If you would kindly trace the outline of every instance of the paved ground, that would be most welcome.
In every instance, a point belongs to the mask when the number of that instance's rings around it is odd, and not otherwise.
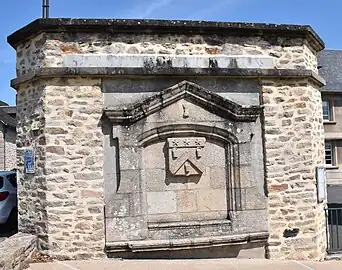
[[[320,263],[312,262],[290,261],[249,260],[227,259],[203,260],[131,260],[108,260],[94,261],[70,261],[39,264],[34,264],[30,265],[30,270],[100,270],[184,270],[249,270],[264,270],[268,269],[281,270],[326,270],[342,270],[342,261],[328,261]]]

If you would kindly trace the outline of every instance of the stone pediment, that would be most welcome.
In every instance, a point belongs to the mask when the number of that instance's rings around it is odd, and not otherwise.
[[[239,122],[251,122],[256,120],[262,110],[260,106],[244,106],[225,98],[194,83],[186,81],[183,82],[168,88],[154,95],[134,104],[129,107],[121,109],[105,109],[104,114],[114,123],[127,125],[132,124],[182,99],[190,101],[214,114],[226,119],[228,119]]]

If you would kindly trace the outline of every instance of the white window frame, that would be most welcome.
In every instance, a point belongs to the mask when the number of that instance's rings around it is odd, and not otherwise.
[[[322,108],[323,120],[326,121],[333,121],[333,111],[332,102],[329,100],[323,100],[322,103]]]
[[[326,140],[325,143],[325,164],[328,166],[336,166],[337,162],[336,153],[336,145],[334,141],[332,140]],[[327,155],[327,151],[330,151],[330,158],[328,160],[332,161],[330,162],[332,163],[327,163]],[[327,147],[328,145],[328,149]]]

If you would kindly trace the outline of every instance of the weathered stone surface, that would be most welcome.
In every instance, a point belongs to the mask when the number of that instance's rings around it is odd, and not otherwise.
[[[103,247],[104,239],[98,235],[103,235],[103,219],[98,220],[103,214],[103,161],[100,141],[98,136],[102,133],[98,123],[101,117],[101,111],[83,120],[82,125],[71,122],[65,112],[73,110],[73,116],[81,115],[82,105],[76,104],[78,100],[96,107],[102,108],[102,96],[98,86],[99,80],[86,80],[82,82],[75,80],[69,80],[67,84],[57,80],[52,80],[44,84],[23,85],[19,92],[17,100],[18,112],[17,116],[21,127],[25,126],[27,121],[35,121],[39,123],[38,137],[28,129],[25,134],[21,128],[17,139],[23,147],[18,147],[19,186],[23,187],[22,192],[19,196],[20,230],[26,232],[43,232],[49,236],[49,241],[45,243],[45,249],[57,256],[66,256],[76,259],[82,248],[71,243],[75,241],[82,241],[89,244],[89,250],[94,250],[94,256],[100,253],[98,248]],[[43,145],[36,148],[36,172],[33,176],[25,174],[23,170],[23,156],[22,148],[35,145]],[[93,238],[93,242],[86,241],[87,237]],[[49,126],[44,128],[45,122]],[[73,229],[76,233],[70,233]],[[48,106],[46,110],[44,104]]]
[[[131,196],[130,198],[129,194],[122,194],[125,196],[120,196],[120,198],[107,202],[105,210],[105,213],[106,217],[121,217],[130,216],[130,204]]]
[[[224,189],[219,189],[215,190],[200,190],[198,195],[199,197],[199,206],[198,206],[200,211],[222,211],[227,210],[227,203],[226,190]]]
[[[317,58],[314,52],[302,38],[293,38],[287,41],[288,45],[284,46],[281,38],[275,42],[258,37],[233,37],[225,36],[216,41],[217,44],[208,44],[208,39],[204,36],[188,36],[172,34],[158,35],[145,35],[137,36],[133,34],[118,35],[108,36],[108,34],[98,34],[90,47],[88,42],[79,42],[79,40],[94,40],[92,34],[84,33],[78,35],[77,40],[72,36],[64,35],[62,39],[57,39],[51,34],[47,35],[43,34],[18,46],[17,50],[18,60],[17,68],[18,74],[26,74],[37,66],[50,66],[52,67],[63,66],[64,62],[64,57],[71,57],[76,54],[121,54],[139,54],[154,53],[161,55],[193,55],[222,56],[242,55],[250,57],[257,55],[263,57],[271,57],[276,63],[276,68],[281,68],[308,69],[317,70]],[[43,42],[35,42],[38,40],[43,40]],[[180,42],[180,40],[185,40],[188,42]],[[107,40],[111,40],[110,45]]]
[[[4,160],[0,166],[1,169],[1,166],[3,170],[9,170],[16,169],[16,131],[14,127],[12,128],[8,126],[1,125],[1,129],[2,129],[0,137],[3,137],[1,138],[4,142]]]
[[[132,54],[139,54],[139,51],[135,47],[131,47],[127,52],[128,55],[97,55],[91,54],[65,55],[64,60],[64,67],[132,67],[139,68],[149,66],[154,67],[167,65],[167,66],[175,68],[209,68],[214,61],[216,68],[259,68],[270,69],[275,68],[275,63],[274,58],[267,56],[209,56],[211,55],[203,56],[169,56],[171,57],[164,56],[148,55],[150,56],[138,55],[129,55]],[[161,53],[159,50],[159,54],[164,54],[166,53]],[[165,54],[170,54],[172,53],[170,52]]]
[[[146,191],[162,191],[166,190],[173,189],[170,185],[168,186],[165,185],[166,175],[165,169],[161,169],[150,168],[143,170],[143,176],[145,180],[146,178]],[[177,186],[180,190],[184,184],[181,186]],[[163,162],[158,162],[158,164],[161,163],[165,164]]]
[[[236,223],[233,224],[233,230],[234,229],[238,231],[252,231],[256,232],[265,230],[264,229],[266,225],[267,228],[268,221],[267,210],[265,209],[260,209],[262,210],[258,210],[238,211],[233,213]]]
[[[267,207],[266,201],[265,198],[266,198],[264,188],[258,186],[256,187],[247,188],[245,189],[246,195],[245,193],[246,202],[245,206],[247,210],[251,210],[266,209]]]
[[[121,171],[120,182],[117,191],[117,193],[128,193],[139,192],[141,187],[140,177],[141,173],[141,171],[137,170],[123,170]]]
[[[147,203],[148,213],[151,214],[160,214],[173,213],[177,212],[177,200],[176,193],[171,191],[166,191],[168,192],[147,192]]]
[[[324,207],[325,203],[317,204],[315,181],[315,171],[317,165],[323,164],[324,146],[323,127],[321,117],[321,99],[319,91],[307,81],[299,82],[278,82],[264,81],[262,90],[265,110],[275,112],[271,114],[265,114],[265,120],[269,122],[274,121],[277,127],[265,126],[266,170],[266,175],[268,190],[268,207],[270,236],[268,254],[269,258],[293,259],[299,248],[305,246],[305,250],[300,251],[301,256],[295,258],[306,258],[320,260],[324,258],[325,240],[325,228]],[[316,223],[309,223],[307,233],[291,234],[294,241],[286,241],[288,234],[283,235],[283,231],[291,231],[296,225],[296,220],[303,220],[306,214],[311,214],[316,217]],[[315,240],[308,244],[304,243],[298,244],[308,235]],[[307,206],[304,211],[293,207],[293,205]],[[303,97],[307,97],[306,102],[295,102]],[[300,180],[300,174],[309,176],[304,180]],[[313,192],[306,192],[304,187],[312,188]],[[283,106],[275,106],[280,99]],[[303,112],[302,108],[311,108]]]
[[[228,181],[227,177],[227,173],[226,168],[222,167],[211,167],[210,172],[210,186],[214,189],[225,189],[227,186],[227,181]]]
[[[149,169],[161,169],[165,170],[165,155],[164,150],[165,142],[157,142],[159,143],[152,144],[143,149],[143,158],[144,168]],[[159,170],[148,170],[151,172],[157,171]],[[153,179],[153,175],[152,177],[151,181]]]
[[[179,192],[178,195],[179,212],[183,213],[192,212],[197,212],[198,210],[197,201],[198,203],[197,195],[198,197],[198,192],[196,191],[188,191],[184,190]]]
[[[53,154],[63,155],[65,152],[63,147],[57,146],[47,146],[46,148],[46,152],[55,153]]]
[[[0,253],[1,254],[0,259],[0,268],[4,270],[19,270],[27,268],[30,259],[33,253],[37,251],[37,238],[35,235],[31,235],[22,233],[18,233],[1,242]]]
[[[98,198],[102,197],[102,192],[98,191],[88,190],[81,190],[81,196],[84,198]]]
[[[141,150],[133,146],[129,147],[122,147],[120,150],[121,161],[120,166],[122,170],[136,170],[140,168],[140,159],[139,161],[140,152]]]
[[[173,77],[166,80],[156,77],[153,81],[147,80],[139,80],[127,78],[123,78],[119,80],[114,80],[109,78],[103,80],[103,89],[105,106],[109,107],[113,104],[116,103],[122,106],[126,106],[144,99],[163,89],[179,83],[179,79]],[[259,105],[259,94],[260,86],[258,82],[252,79],[248,80],[236,80],[238,79],[223,80],[219,78],[213,78],[210,80],[206,80],[194,78],[191,81],[201,86],[216,92],[223,97],[231,100],[243,105]],[[195,116],[201,117],[201,115],[197,114]]]
[[[108,230],[108,234],[107,237],[110,242],[119,241],[125,241],[126,239],[139,240],[146,238],[147,234],[147,229],[145,225],[145,221],[143,217],[126,217],[124,218],[106,218],[106,230]]]

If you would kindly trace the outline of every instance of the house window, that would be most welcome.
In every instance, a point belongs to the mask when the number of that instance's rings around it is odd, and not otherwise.
[[[329,101],[322,101],[323,113],[323,120],[327,121],[331,121],[332,119],[331,109],[331,105]]]
[[[334,149],[334,145],[332,141],[325,141],[325,164],[328,165],[335,165]]]

